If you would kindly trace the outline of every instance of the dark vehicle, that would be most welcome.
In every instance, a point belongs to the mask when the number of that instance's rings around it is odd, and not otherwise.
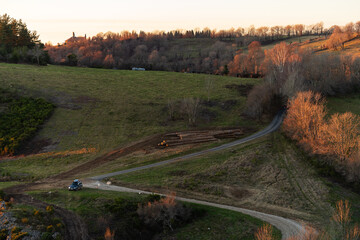
[[[68,191],[77,191],[82,189],[83,185],[81,181],[77,179],[75,179],[71,185],[70,185],[68,189],[70,190]]]

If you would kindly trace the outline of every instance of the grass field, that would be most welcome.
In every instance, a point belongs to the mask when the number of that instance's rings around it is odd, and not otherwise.
[[[329,109],[329,113],[331,114],[336,113],[340,113],[351,112],[355,114],[360,115],[360,94],[352,94],[352,95],[340,97],[331,97],[327,98],[327,108]]]
[[[141,72],[53,66],[43,67],[24,65],[0,64],[0,83],[6,89],[15,91],[22,95],[28,95],[47,98],[58,106],[50,120],[40,133],[40,137],[49,138],[57,144],[56,150],[78,149],[85,147],[97,147],[100,151],[107,150],[151,134],[165,132],[188,128],[186,121],[168,121],[168,115],[166,109],[168,99],[181,100],[188,97],[199,97],[203,100],[207,98],[205,83],[206,79],[213,79],[214,85],[209,98],[221,104],[228,100],[235,100],[236,104],[230,109],[222,110],[220,105],[209,110],[216,116],[214,120],[209,122],[202,120],[200,115],[198,127],[223,126],[236,126],[250,123],[239,116],[246,100],[235,91],[225,88],[226,84],[258,83],[259,80],[196,74],[190,74],[163,72]]]
[[[178,228],[173,231],[168,231],[161,234],[162,239],[173,239],[171,238],[181,239],[254,239],[254,234],[257,228],[261,226],[263,222],[248,216],[239,213],[221,209],[193,204],[184,204],[197,212],[203,213],[194,219],[189,223]],[[114,199],[120,199],[123,204],[127,202],[139,202],[147,197],[144,195],[125,193],[88,189],[77,192],[69,192],[65,190],[53,190],[50,195],[48,192],[31,192],[30,194],[41,200],[67,208],[79,214],[89,225],[90,233],[94,236],[99,235],[99,231],[102,235],[105,230],[106,226],[102,225],[100,230],[96,223],[98,219],[109,217],[104,209],[104,205],[113,203]],[[280,239],[281,233],[275,228],[275,233],[276,239]]]
[[[157,191],[174,191],[183,196],[197,198],[244,207],[259,208],[269,212],[276,212],[288,217],[294,217],[320,224],[329,219],[329,213],[331,206],[327,204],[328,188],[306,161],[299,161],[299,157],[295,147],[289,143],[278,133],[231,149],[208,155],[159,167],[155,171],[149,170],[118,176],[109,180],[116,184]]]
[[[20,176],[23,175],[27,178],[38,178],[68,169],[111,150],[116,147],[123,146],[150,135],[174,131],[192,129],[182,115],[178,114],[176,121],[169,120],[167,109],[168,100],[180,101],[185,98],[192,97],[200,97],[202,103],[196,128],[205,128],[227,126],[251,126],[259,129],[262,124],[245,119],[241,114],[247,97],[241,96],[236,90],[225,88],[230,84],[257,84],[260,80],[207,75],[148,71],[144,72],[51,66],[43,67],[0,63],[0,85],[5,89],[20,95],[45,98],[57,106],[53,114],[38,133],[36,139],[51,142],[46,148],[49,151],[61,152],[79,150],[85,148],[92,148],[96,149],[93,153],[85,155],[72,155],[43,157],[35,156],[26,157],[18,160],[0,163],[3,172],[13,172]],[[213,87],[210,92],[210,104],[206,104],[208,93],[205,87],[205,82],[210,78],[213,82]]]
[[[302,36],[300,37],[292,37],[284,40],[282,40],[288,44],[293,43],[299,43],[299,42],[303,43],[311,39],[313,39],[317,37],[315,36]],[[282,41],[276,41],[276,42],[262,46],[263,50],[267,50],[272,48],[276,45],[280,43]]]
[[[156,171],[149,170],[118,176],[111,180],[114,184],[155,191],[176,191],[178,195],[243,207],[255,208],[289,217],[302,219],[315,225],[320,229],[329,224],[336,201],[348,199],[352,205],[353,221],[360,222],[360,195],[346,188],[323,176],[317,168],[313,166],[309,157],[288,140],[277,132],[272,136],[263,138],[242,146],[212,154],[199,158],[158,167]]]

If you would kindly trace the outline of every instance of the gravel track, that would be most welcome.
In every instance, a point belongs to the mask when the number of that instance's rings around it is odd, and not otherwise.
[[[283,117],[283,110],[277,114],[269,125],[264,129],[254,134],[249,136],[223,145],[208,149],[178,157],[163,161],[143,166],[133,168],[119,171],[101,175],[91,177],[91,179],[96,180],[102,180],[102,179],[129,173],[136,171],[147,169],[151,168],[156,167],[181,160],[189,159],[195,157],[222,150],[230,148],[250,141],[259,138],[277,130],[281,125]]]
[[[92,177],[83,185],[86,187],[107,190],[122,192],[129,192],[143,194],[154,194],[150,192],[140,190],[127,188],[119,186],[109,185],[100,182],[102,179],[133,172],[148,169],[182,160],[200,156],[210,153],[230,148],[250,141],[259,138],[275,131],[280,127],[283,119],[284,111],[281,111],[276,115],[271,123],[264,129],[250,136],[220,146],[190,154],[147,165],[124,170],[102,175]],[[296,221],[278,216],[242,208],[220,204],[180,197],[175,198],[181,201],[216,207],[243,213],[267,222],[279,229],[282,234],[282,239],[286,239],[293,236],[300,236],[305,233],[305,229],[304,225]]]
[[[225,209],[238,212],[249,215],[256,218],[269,223],[277,228],[281,231],[282,235],[282,239],[287,239],[293,236],[300,236],[304,234],[305,230],[304,226],[300,223],[293,220],[274,215],[269,214],[247,209],[226,205],[214,203],[192,199],[180,197],[175,198],[180,201],[193,203]],[[118,186],[105,184],[99,181],[93,181],[95,180],[84,183],[84,187],[106,190],[122,192],[126,192],[142,194],[153,194],[155,193],[145,191]],[[161,195],[165,194],[158,194]]]

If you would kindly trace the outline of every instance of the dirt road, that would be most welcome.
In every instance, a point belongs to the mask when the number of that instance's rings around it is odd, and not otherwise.
[[[111,173],[93,177],[84,184],[85,187],[122,192],[130,192],[142,194],[153,194],[150,192],[105,184],[99,181],[105,178],[111,177],[136,171],[152,168],[166,164],[203,155],[205,154],[222,150],[236,146],[266,135],[277,130],[281,125],[283,117],[283,112],[279,112],[275,117],[271,123],[264,129],[248,137],[231,142],[217,147],[201,151],[183,156],[160,162],[144,166],[134,168]],[[278,228],[282,233],[282,239],[286,239],[292,236],[300,236],[304,234],[305,230],[304,226],[302,224],[290,219],[287,219],[282,217],[247,209],[237,207],[214,203],[192,199],[177,197],[178,200],[188,202],[210,206],[226,209],[243,213],[265,221]]]
[[[305,230],[303,225],[293,220],[284,218],[282,217],[264,213],[252,210],[231,206],[220,204],[203,201],[198,200],[179,197],[175,198],[180,201],[193,203],[210,206],[216,207],[229,210],[238,212],[249,215],[269,223],[277,228],[281,231],[282,235],[282,239],[286,239],[292,236],[297,236],[303,234]],[[94,181],[89,181],[83,184],[85,187],[97,189],[108,190],[122,192],[128,192],[142,194],[153,194],[153,193],[145,191],[133,189],[117,186],[104,184],[103,182],[92,180]]]
[[[280,126],[282,122],[283,116],[283,112],[279,112],[274,118],[272,122],[264,129],[254,134],[244,138],[216,147],[189,154],[171,159],[143,166],[133,168],[115,172],[110,173],[97,176],[91,177],[91,179],[96,180],[100,180],[111,177],[128,173],[141,170],[147,169],[182,160],[189,159],[195,157],[222,150],[230,148],[250,141],[259,138],[277,130]]]

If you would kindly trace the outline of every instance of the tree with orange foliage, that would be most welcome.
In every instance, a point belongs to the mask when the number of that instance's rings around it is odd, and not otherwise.
[[[307,91],[305,92],[299,92],[293,99],[289,100],[288,104],[288,108],[287,115],[284,120],[283,125],[283,129],[286,134],[291,138],[296,140],[305,145],[311,152],[315,153],[319,153],[326,152],[326,146],[324,138],[324,127],[325,123],[324,119],[327,113],[325,106],[325,101],[319,93],[315,93],[311,91]]]
[[[294,28],[296,32],[296,34],[299,38],[299,42],[301,42],[300,36],[301,37],[303,34],[304,29],[305,31],[305,25],[301,24],[296,24],[294,27]]]
[[[262,61],[264,57],[264,53],[262,49],[261,48],[261,43],[257,41],[253,41],[253,42],[249,44],[248,49],[248,53],[246,61],[246,69],[248,73],[258,75],[260,66]]]
[[[286,64],[290,58],[293,52],[293,47],[290,43],[289,45],[285,42],[281,42],[281,43],[274,46],[274,48],[267,50],[265,50],[265,54],[267,58],[269,58],[275,67],[279,72],[283,72]]]
[[[336,203],[336,210],[334,213],[332,218],[335,223],[338,227],[340,231],[338,234],[340,235],[340,239],[347,239],[346,237],[351,231],[350,227],[351,217],[350,208],[350,204],[347,199],[346,201],[341,200]]]
[[[115,65],[115,61],[112,54],[107,54],[103,62],[104,66],[104,67],[109,68],[113,68]]]
[[[104,239],[107,240],[114,240],[115,231],[111,232],[110,228],[108,227],[107,227],[104,235]]]
[[[258,229],[258,230],[255,234],[255,239],[258,240],[272,240],[273,238],[273,229],[271,225],[267,224],[264,225]]]
[[[358,144],[360,132],[359,130],[360,124],[360,120],[358,116],[349,112],[345,112],[347,113],[339,114],[337,113],[331,116],[331,118],[326,128],[326,138],[329,144],[329,148],[334,154],[340,158],[340,161],[343,161],[351,156],[358,151]]]
[[[354,29],[359,36],[360,32],[360,21],[359,21],[355,23],[354,28]]]
[[[334,30],[331,36],[330,37],[326,42],[326,46],[331,49],[337,50],[338,47],[342,47],[340,48],[343,49],[345,48],[344,43],[345,41],[349,40],[351,36],[349,32],[343,32],[339,26],[334,26]]]

